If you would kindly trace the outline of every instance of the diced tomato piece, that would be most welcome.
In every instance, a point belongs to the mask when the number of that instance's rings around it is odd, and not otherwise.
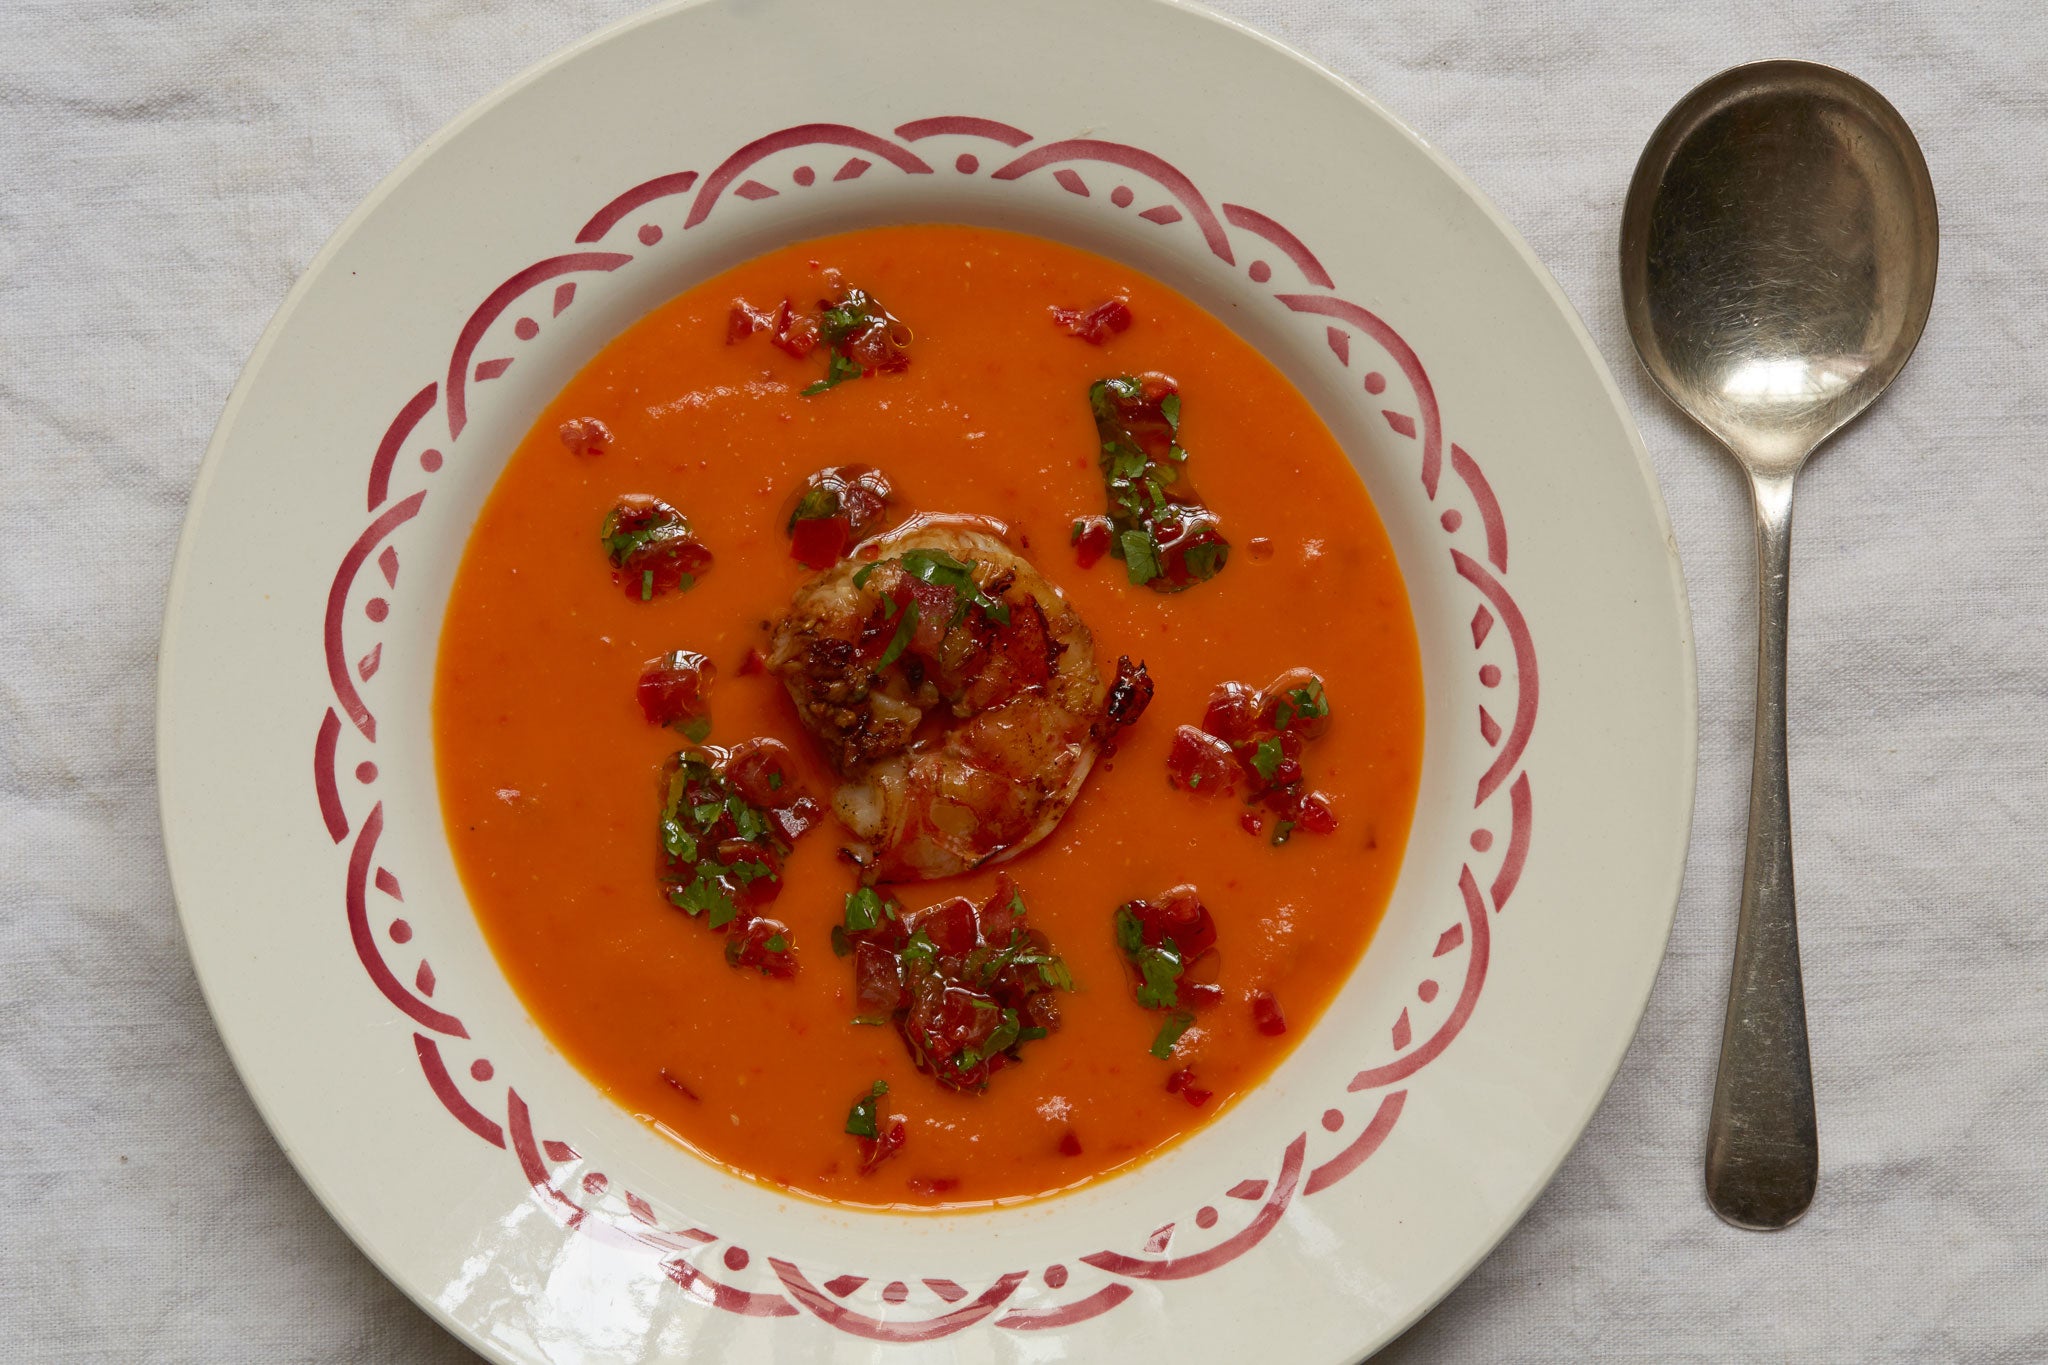
[[[1206,509],[1183,509],[1187,515],[1174,516],[1170,510],[1161,514],[1154,522],[1154,540],[1158,547],[1161,573],[1153,582],[1156,591],[1166,584],[1175,591],[1216,576],[1227,563],[1229,544]]]
[[[862,1156],[860,1170],[862,1175],[869,1175],[885,1161],[899,1152],[905,1144],[907,1135],[905,1122],[898,1118],[892,1118],[876,1139],[859,1139]]]
[[[1278,1003],[1270,992],[1262,989],[1254,992],[1251,999],[1251,1009],[1255,1023],[1260,1033],[1267,1036],[1280,1036],[1288,1030]]]
[[[904,575],[909,598],[917,604],[918,620],[912,639],[913,648],[927,657],[933,657],[951,625],[958,599],[952,587]]]
[[[893,495],[893,489],[888,479],[879,470],[863,465],[842,466],[836,471],[842,478],[840,489],[840,513],[848,517],[854,539],[863,538],[878,528]]]
[[[1200,1108],[1214,1093],[1197,1085],[1193,1068],[1184,1067],[1170,1074],[1164,1086],[1169,1093],[1179,1093],[1191,1106]]]
[[[1298,827],[1309,833],[1324,835],[1334,832],[1338,825],[1338,818],[1328,796],[1320,791],[1311,791],[1301,797],[1295,817]]]
[[[1084,1150],[1078,1137],[1072,1130],[1068,1130],[1061,1138],[1058,1148],[1061,1155],[1068,1157],[1076,1157],[1081,1155]]]
[[[1077,563],[1082,570],[1090,569],[1103,558],[1110,548],[1112,529],[1107,516],[1095,515],[1076,520],[1069,540],[1075,550]]]
[[[807,357],[818,344],[820,337],[820,323],[813,314],[796,312],[790,299],[784,298],[778,310],[774,325],[773,343],[787,353],[799,359]]]
[[[1193,791],[1204,796],[1227,794],[1235,788],[1239,767],[1230,745],[1222,739],[1191,726],[1183,725],[1176,729],[1169,748],[1166,765],[1169,784],[1176,789]]]
[[[786,979],[795,974],[797,964],[790,950],[788,927],[775,920],[761,916],[746,922],[734,921],[729,930],[726,946],[726,956],[730,965],[737,967],[756,967],[766,975]]]
[[[612,444],[613,436],[607,425],[599,419],[586,417],[570,419],[562,424],[559,430],[559,437],[563,445],[572,453],[581,457],[595,457],[605,454]]]
[[[642,494],[623,498],[607,516],[600,529],[600,540],[614,571],[613,578],[630,599],[645,601],[683,586],[711,565],[712,553],[694,537],[689,521],[668,503]]]
[[[882,945],[864,939],[855,945],[854,964],[859,1017],[885,1020],[907,1002],[896,954]]]
[[[716,670],[708,659],[694,652],[679,650],[648,661],[635,689],[638,701],[647,723],[658,726],[681,725],[704,716],[708,709],[708,689]]]
[[[1257,729],[1260,708],[1258,693],[1241,683],[1225,682],[1214,690],[1207,706],[1201,728],[1208,733],[1233,744],[1250,739]]]
[[[726,341],[728,345],[735,344],[760,331],[776,325],[774,316],[764,311],[753,308],[746,300],[737,298],[731,304]]]
[[[911,922],[911,929],[921,929],[941,953],[948,955],[965,954],[976,946],[977,930],[973,905],[965,897],[954,897],[919,913]]]
[[[956,984],[942,984],[918,994],[907,1022],[916,1041],[932,1062],[943,1062],[968,1047],[977,1045],[991,1034],[1000,1022],[1000,1010],[988,995]]]
[[[979,936],[986,944],[1007,945],[1016,926],[1017,912],[1012,902],[1018,895],[1007,874],[999,874],[995,890],[978,911]]]
[[[906,1185],[913,1189],[929,1194],[942,1194],[954,1188],[959,1184],[958,1178],[938,1177],[912,1177],[906,1180]]]
[[[814,570],[826,569],[837,563],[852,541],[849,520],[842,516],[800,519],[792,532],[791,556]]]
[[[1171,377],[1156,372],[1134,376],[1135,392],[1128,386],[1111,387],[1105,394],[1110,417],[1116,428],[1152,460],[1164,460],[1176,440],[1176,426],[1167,417],[1162,405],[1164,399],[1177,394],[1177,384]],[[1098,431],[1102,430],[1103,415],[1098,413]]]
[[[1239,822],[1241,826],[1247,833],[1257,836],[1263,832],[1265,824],[1263,815],[1257,811],[1248,809],[1240,813]]]
[[[1190,964],[1216,945],[1217,933],[1213,918],[1190,886],[1173,887],[1161,900],[1131,902],[1130,907],[1140,924],[1144,943],[1151,947],[1162,946],[1169,938],[1174,942],[1184,964]]]
[[[1327,730],[1329,721],[1328,701],[1320,676],[1311,669],[1299,667],[1285,670],[1262,690],[1260,696],[1261,723],[1266,727],[1301,740],[1314,740]],[[1303,702],[1311,703],[1314,714],[1303,714]]]
[[[774,853],[748,841],[732,840],[721,844],[720,863],[728,868],[742,862],[753,864],[755,868],[766,868],[765,872],[752,872],[745,880],[736,875],[722,875],[722,881],[735,905],[744,913],[768,904],[778,897],[782,888],[781,863]]]
[[[772,809],[792,805],[805,794],[796,781],[794,756],[786,745],[774,738],[760,737],[745,741],[733,747],[728,756],[725,771],[725,778],[747,802],[755,806]]]
[[[1055,322],[1077,338],[1095,345],[1102,345],[1110,335],[1124,332],[1131,324],[1132,316],[1126,301],[1120,298],[1112,298],[1088,310],[1069,309],[1056,307],[1051,309]]]
[[[765,673],[765,660],[757,649],[750,647],[736,671],[738,676],[751,676]]]
[[[1224,998],[1224,991],[1220,984],[1209,982],[1204,983],[1182,983],[1179,987],[1180,996],[1191,1006],[1198,1009],[1206,1009],[1221,1003]]]
[[[848,357],[861,367],[864,373],[893,373],[908,368],[907,348],[910,338],[908,329],[886,313],[877,318],[862,332],[845,343],[844,349]]]

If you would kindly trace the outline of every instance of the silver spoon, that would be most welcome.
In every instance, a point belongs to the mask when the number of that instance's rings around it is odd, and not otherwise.
[[[1622,294],[1629,327],[1646,371],[1671,400],[1724,445],[1750,477],[1756,519],[1759,625],[1755,734],[1745,872],[1733,970],[1704,1164],[1708,1202],[1725,1221],[1744,1228],[1777,1229],[1797,1221],[1813,1198],[1818,1166],[1816,1124],[1797,940],[1787,771],[1785,677],[1792,496],[1797,473],[1816,447],[1871,404],[1903,368],[1921,335],[1935,285],[1938,231],[1933,190],[1919,146],[1897,111],[1868,85],[1838,70],[1802,61],[1772,61],[1730,69],[1693,90],[1660,123],[1638,163],[1625,205],[1620,251]]]

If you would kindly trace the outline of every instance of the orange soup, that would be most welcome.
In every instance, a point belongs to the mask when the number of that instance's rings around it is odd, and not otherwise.
[[[1305,399],[1225,324],[1162,284],[1107,259],[1015,233],[938,225],[875,229],[804,243],[750,261],[661,306],[610,344],[556,398],[511,459],[472,532],[443,627],[435,700],[438,771],[447,829],[477,917],[514,988],[553,1043],[614,1100],[708,1160],[787,1191],[860,1207],[962,1207],[1065,1191],[1158,1153],[1251,1090],[1311,1028],[1367,946],[1394,883],[1414,808],[1424,722],[1418,649],[1402,577],[1363,484]],[[891,847],[837,796],[931,761],[976,708],[1028,703],[1073,733],[1011,762],[1066,765],[981,789],[993,822]],[[874,710],[886,691],[925,698],[886,744]],[[972,517],[965,531],[898,532],[931,513]],[[788,747],[744,775],[738,757],[766,739]],[[823,642],[842,607],[859,639]]]

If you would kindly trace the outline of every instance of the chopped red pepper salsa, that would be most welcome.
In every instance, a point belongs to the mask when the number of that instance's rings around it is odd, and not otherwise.
[[[993,896],[978,909],[965,897],[953,897],[908,918],[871,888],[863,887],[847,896],[843,923],[833,935],[835,951],[853,957],[860,1024],[895,1023],[915,1065],[948,1089],[983,1091],[994,1073],[1019,1060],[1023,1046],[1056,1031],[1061,1023],[1055,992],[1074,988],[1071,975],[1044,935],[1028,926],[1024,898],[1006,878],[1001,878]]]
[[[1274,816],[1272,844],[1285,845],[1297,830],[1319,835],[1333,833],[1339,820],[1327,794],[1308,788],[1302,758],[1308,744],[1326,734],[1332,712],[1321,677],[1309,669],[1288,669],[1265,688],[1255,690],[1240,682],[1224,682],[1212,693],[1201,728],[1178,726],[1166,762],[1169,785],[1205,796],[1233,792],[1240,777],[1248,784],[1247,804],[1264,810],[1247,810],[1240,822],[1249,833],[1264,833],[1267,811]]]
[[[1091,568],[1110,551],[1112,532],[1108,517],[1096,515],[1077,519],[1073,524],[1069,543],[1074,547],[1078,567],[1084,570]]]
[[[1112,298],[1087,310],[1052,307],[1050,311],[1055,323],[1077,338],[1095,345],[1102,345],[1110,336],[1127,330],[1133,320],[1127,301],[1121,298]]]
[[[1198,1085],[1193,1067],[1183,1067],[1169,1074],[1165,1083],[1167,1093],[1177,1093],[1191,1106],[1199,1108],[1213,1096],[1211,1091]]]
[[[648,724],[675,728],[693,742],[702,743],[710,733],[708,691],[717,667],[703,655],[678,649],[647,662],[636,688],[637,701]]]
[[[613,570],[613,579],[630,598],[645,602],[670,591],[688,591],[712,562],[712,554],[694,535],[689,521],[676,509],[660,499],[644,495],[630,495],[621,499],[603,521],[599,537]]]
[[[906,351],[913,337],[910,329],[864,289],[848,287],[837,301],[819,300],[816,312],[801,311],[786,297],[772,316],[741,299],[734,299],[729,312],[726,339],[728,345],[739,343],[759,331],[769,331],[771,343],[796,358],[805,358],[822,344],[827,354],[826,376],[801,390],[804,396],[819,395],[849,380],[907,369],[910,360]]]
[[[664,799],[658,826],[660,887],[669,903],[727,935],[726,956],[731,966],[756,968],[770,976],[789,977],[797,970],[786,925],[758,913],[781,893],[783,864],[796,840],[822,817],[822,808],[795,782],[793,759],[784,745],[772,739],[753,739],[727,750],[707,746],[678,752],[664,771]]]
[[[584,417],[571,419],[562,423],[558,430],[559,437],[564,447],[573,454],[583,457],[594,457],[604,454],[612,445],[613,435],[609,427],[601,420]]]
[[[1178,443],[1182,399],[1173,378],[1157,373],[1098,380],[1088,394],[1099,437],[1098,461],[1108,494],[1109,554],[1124,561],[1130,583],[1164,593],[1179,592],[1217,575],[1227,563],[1229,548],[1216,515],[1201,502],[1188,476],[1189,453]],[[1076,523],[1076,550],[1085,555],[1086,526]]]
[[[1128,968],[1136,1002],[1143,1008],[1167,1012],[1151,1049],[1154,1056],[1165,1060],[1195,1019],[1187,1007],[1197,1002],[1193,995],[1197,983],[1182,981],[1189,969],[1209,956],[1218,942],[1215,921],[1192,886],[1173,887],[1158,901],[1135,900],[1118,907],[1112,919],[1116,940]],[[1215,997],[1206,994],[1201,1003],[1212,1003]]]
[[[894,492],[886,476],[868,465],[829,466],[810,475],[791,504],[786,530],[791,538],[791,556],[816,571],[831,567],[854,545],[882,528]]]

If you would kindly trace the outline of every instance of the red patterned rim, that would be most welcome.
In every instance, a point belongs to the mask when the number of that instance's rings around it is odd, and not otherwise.
[[[413,942],[399,878],[376,855],[386,815],[381,800],[352,822],[339,777],[343,737],[373,753],[378,723],[361,690],[376,676],[400,562],[392,536],[419,513],[446,458],[427,422],[439,411],[449,452],[457,452],[474,392],[514,366],[516,349],[576,302],[578,279],[622,270],[662,247],[662,224],[687,199],[681,232],[700,226],[720,205],[825,191],[885,166],[907,176],[938,173],[912,143],[957,148],[950,171],[1003,184],[1048,175],[1061,189],[1162,229],[1197,233],[1215,258],[1234,268],[1243,247],[1248,278],[1293,312],[1323,318],[1333,363],[1357,373],[1390,430],[1419,445],[1419,483],[1426,502],[1437,503],[1446,457],[1440,410],[1422,361],[1385,320],[1334,293],[1337,285],[1307,245],[1273,218],[1241,204],[1212,206],[1188,177],[1153,152],[1092,138],[1033,144],[1030,133],[990,119],[952,115],[903,123],[889,138],[841,124],[808,124],[776,131],[742,146],[707,175],[686,169],[623,191],[585,222],[570,251],[528,264],[490,293],[460,328],[446,374],[405,399],[368,462],[366,527],[342,559],[329,590],[323,630],[333,700],[316,728],[313,774],[322,819],[335,845],[347,843],[344,902],[352,941],[365,972],[394,1008],[413,1021],[416,1062],[437,1100],[478,1139],[513,1154],[538,1203],[569,1230],[645,1254],[681,1291],[720,1311],[761,1318],[811,1316],[855,1337],[894,1342],[928,1341],[978,1326],[1017,1332],[1069,1326],[1112,1311],[1132,1296],[1131,1282],[1191,1279],[1231,1263],[1265,1240],[1293,1204],[1337,1185],[1376,1153],[1402,1116],[1409,1080],[1448,1049],[1476,1010],[1489,970],[1491,916],[1504,910],[1526,863],[1533,826],[1531,780],[1521,761],[1536,723],[1537,661],[1528,625],[1507,586],[1508,532],[1498,503],[1475,457],[1451,443],[1447,463],[1477,511],[1476,536],[1455,507],[1439,514],[1454,569],[1477,597],[1469,625],[1480,685],[1491,692],[1509,681],[1498,656],[1511,655],[1513,706],[1478,707],[1477,726],[1493,757],[1475,782],[1472,852],[1455,879],[1463,912],[1442,930],[1414,997],[1389,1024],[1389,1056],[1359,1070],[1314,1126],[1292,1137],[1276,1157],[1185,1217],[1132,1237],[1129,1250],[1102,1249],[970,1287],[942,1277],[867,1289],[872,1277],[844,1272],[822,1281],[790,1259],[761,1257],[707,1229],[662,1220],[647,1199],[613,1184],[564,1141],[537,1139],[528,1105],[496,1072],[460,1019],[435,1003],[436,975],[422,954],[408,984],[387,954]],[[378,766],[366,756],[352,770],[359,787],[374,787]],[[475,1054],[459,1082],[444,1047]],[[1280,288],[1273,258],[1312,292]],[[400,470],[424,486],[393,501]],[[1457,990],[1442,1006],[1443,981],[1458,972]]]

